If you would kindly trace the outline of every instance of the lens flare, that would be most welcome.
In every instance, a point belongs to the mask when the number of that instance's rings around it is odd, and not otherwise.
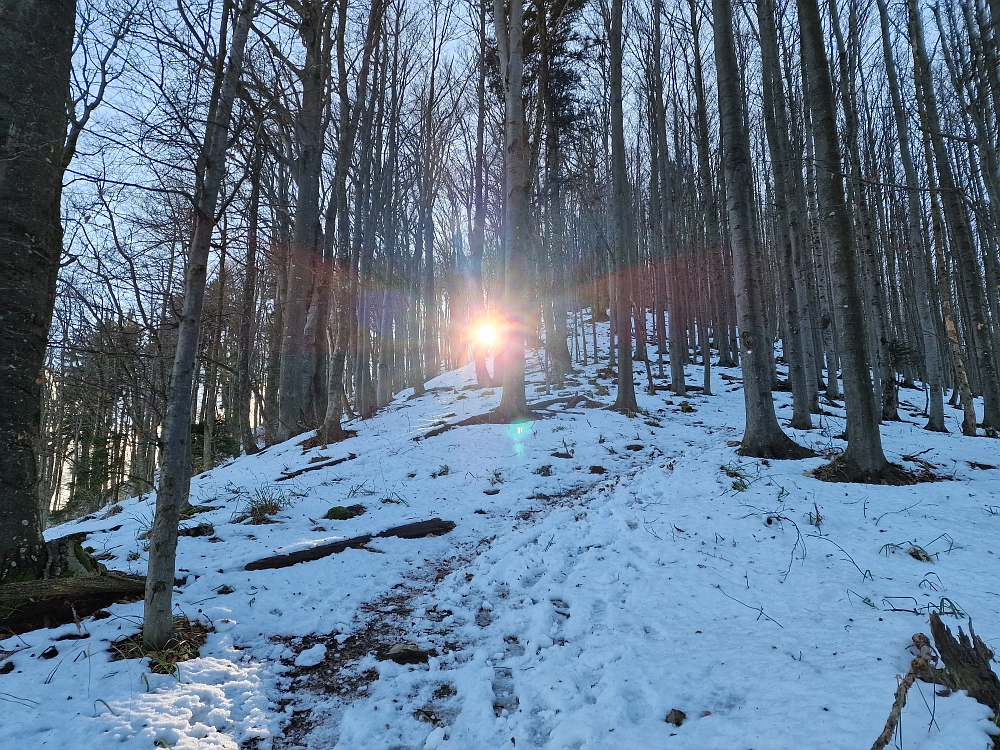
[[[496,341],[496,330],[492,325],[484,324],[478,329],[477,336],[478,340],[481,344],[490,345]]]

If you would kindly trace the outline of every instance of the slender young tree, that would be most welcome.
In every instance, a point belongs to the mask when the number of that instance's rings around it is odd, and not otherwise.
[[[979,386],[984,402],[984,426],[994,434],[1000,429],[1000,387],[994,354],[994,339],[992,325],[988,317],[983,280],[963,195],[957,183],[941,129],[937,98],[934,91],[930,65],[924,40],[922,21],[915,0],[907,0],[908,22],[914,62],[914,75],[923,126],[930,141],[940,188],[940,194],[945,221],[950,234],[957,274],[958,288],[968,307],[970,319],[966,321],[968,336],[974,342],[978,354]]]
[[[245,453],[249,455],[258,452],[257,442],[251,425],[250,410],[252,383],[250,368],[254,347],[250,336],[255,320],[255,303],[258,273],[257,251],[260,205],[260,188],[263,166],[262,147],[255,141],[249,171],[251,183],[248,211],[247,243],[241,299],[241,317],[239,323],[237,346],[236,386],[234,396],[237,433]]]
[[[194,203],[194,225],[188,250],[188,261],[184,287],[184,299],[172,372],[166,417],[164,421],[160,477],[157,489],[156,510],[151,534],[144,609],[143,642],[147,650],[163,649],[173,635],[172,597],[180,510],[188,501],[190,489],[190,458],[192,389],[210,251],[219,197],[225,172],[227,147],[234,101],[243,68],[246,44],[256,5],[255,0],[245,0],[237,10],[228,60],[209,110],[196,176]],[[222,27],[228,26],[234,7],[229,0],[223,6]]]
[[[888,12],[885,0],[877,0],[882,38],[883,54],[896,129],[900,161],[903,168],[906,188],[906,240],[913,271],[914,285],[917,296],[916,306],[924,352],[925,376],[929,390],[930,413],[925,429],[945,433],[943,398],[941,383],[941,359],[937,336],[937,324],[934,318],[934,296],[926,245],[923,238],[919,186],[912,156],[907,120],[901,96],[890,34]],[[973,416],[970,434],[975,435],[975,421]],[[969,433],[969,427],[963,424],[963,432]]]
[[[807,300],[799,298],[804,292],[803,285],[795,283],[795,266],[802,263],[798,214],[789,173],[791,164],[786,106],[782,80],[779,68],[777,35],[774,19],[775,8],[772,0],[757,0],[757,12],[760,35],[764,122],[774,180],[773,188],[775,221],[777,225],[778,259],[779,273],[782,283],[785,332],[782,342],[788,369],[788,379],[793,395],[793,411],[790,426],[797,429],[811,429],[810,404],[810,384],[807,379],[807,355],[805,333],[808,329]]]
[[[611,135],[612,213],[609,242],[612,250],[617,331],[618,374],[616,399],[612,409],[627,414],[634,414],[638,412],[632,369],[632,310],[630,277],[632,272],[630,258],[629,237],[630,192],[627,182],[622,89],[623,77],[622,67],[623,61],[623,0],[611,0],[610,24],[608,24]]]
[[[511,0],[507,8],[502,0],[494,0],[494,24],[499,54],[504,96],[504,134],[505,156],[503,184],[504,188],[503,246],[504,258],[504,314],[506,318],[503,347],[503,394],[496,415],[497,420],[511,421],[524,417],[528,412],[525,389],[525,342],[527,327],[524,292],[529,211],[529,149],[526,141],[523,88],[524,66],[524,27],[523,0]]]
[[[483,302],[483,259],[485,247],[486,203],[486,165],[485,161],[487,57],[488,48],[487,27],[487,0],[476,0],[478,23],[477,43],[476,134],[473,174],[473,215],[469,241],[470,245],[469,272],[469,295],[472,321],[482,320],[485,312]],[[493,384],[487,368],[485,347],[474,343],[472,347],[477,384],[484,387]]]

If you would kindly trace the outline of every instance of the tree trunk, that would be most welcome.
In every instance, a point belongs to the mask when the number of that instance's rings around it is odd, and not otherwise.
[[[0,529],[0,582],[39,578],[46,564],[37,500],[42,388],[46,343],[53,310],[62,239],[60,210],[63,144],[66,133],[71,59],[74,35],[75,5],[74,0],[0,0],[0,264],[0,350],[4,365],[0,370]]]
[[[616,307],[618,370],[616,399],[612,408],[625,414],[634,414],[638,412],[632,369],[632,313],[630,277],[632,272],[630,257],[629,204],[626,165],[622,88],[623,78],[622,68],[623,46],[622,34],[623,12],[623,0],[611,0],[611,12],[609,28],[610,66],[611,165],[612,183],[612,213],[609,239],[612,250],[615,294],[613,301]]]
[[[792,428],[805,430],[812,429],[810,413],[810,391],[816,384],[810,384],[807,375],[806,360],[810,353],[805,345],[804,329],[808,331],[807,300],[799,298],[805,292],[795,281],[795,262],[801,263],[801,239],[799,218],[792,192],[792,181],[789,175],[791,164],[786,108],[782,79],[779,71],[777,34],[774,19],[775,8],[772,0],[758,0],[757,11],[760,33],[764,114],[764,127],[770,153],[774,178],[774,208],[779,247],[778,263],[783,292],[785,335],[783,347],[793,399],[793,412],[790,424]]]
[[[857,277],[853,232],[846,204],[836,121],[836,107],[817,0],[797,0],[802,37],[801,51],[807,78],[815,148],[817,195],[819,212],[830,255],[835,314],[843,371],[845,404],[848,418],[848,448],[838,464],[842,469],[838,475],[850,481],[877,483],[895,483],[899,481],[897,473],[885,458],[882,448],[866,346],[864,312]]]
[[[298,153],[295,161],[296,203],[289,254],[288,279],[280,371],[278,440],[283,441],[317,425],[313,400],[313,382],[317,367],[317,340],[321,335],[321,300],[313,293],[323,269],[317,268],[319,257],[320,182],[324,147],[323,119],[326,107],[324,99],[330,66],[329,24],[325,5],[317,0],[308,0],[297,7],[301,14],[298,29],[305,52],[305,60],[299,76],[302,84],[301,103],[295,124]]]
[[[171,379],[171,389],[163,430],[163,448],[154,522],[151,533],[144,613],[143,644],[149,650],[162,649],[173,635],[172,600],[178,525],[180,509],[187,501],[190,489],[190,418],[194,369],[205,290],[208,261],[219,195],[225,172],[225,157],[234,99],[243,68],[245,47],[255,7],[255,0],[246,0],[237,15],[229,57],[221,86],[216,86],[217,100],[212,103],[196,174],[195,221],[190,243],[184,293],[184,303]],[[228,24],[230,5],[226,2],[223,23]]]
[[[473,221],[470,236],[469,280],[470,318],[477,325],[485,322],[485,310],[483,302],[483,259],[485,244],[486,201],[485,190],[485,173],[486,80],[487,70],[486,65],[487,43],[486,0],[479,0],[479,53],[477,83],[477,118],[473,181],[474,197]],[[472,352],[478,386],[483,387],[493,384],[486,363],[486,349],[473,334]]]
[[[925,49],[922,26],[915,0],[907,0],[910,39],[914,60],[914,74],[923,125],[928,133],[933,151],[946,223],[950,231],[957,269],[960,294],[964,296],[970,312],[967,333],[974,341],[979,354],[980,386],[984,401],[984,426],[991,431],[1000,430],[1000,389],[995,364],[992,327],[987,315],[983,283],[962,193],[957,187],[941,130],[933,88],[930,66]]]
[[[339,17],[336,40],[340,126],[338,154],[331,199],[336,201],[336,255],[332,262],[330,290],[334,299],[329,307],[325,334],[328,338],[330,353],[327,375],[327,397],[325,414],[318,430],[318,436],[323,443],[341,440],[346,436],[341,424],[346,399],[344,379],[347,356],[351,342],[351,330],[356,327],[356,305],[351,293],[354,288],[350,276],[352,265],[350,214],[348,210],[347,186],[350,156],[353,150],[358,123],[367,99],[367,84],[376,43],[377,32],[381,29],[384,6],[380,0],[374,0],[369,8],[362,59],[355,92],[355,105],[352,111],[348,90],[347,67],[347,0],[343,0],[338,7]]]
[[[257,249],[260,200],[260,184],[263,158],[260,145],[255,143],[251,175],[251,191],[248,210],[247,244],[237,345],[237,365],[234,410],[236,414],[236,429],[244,451],[248,456],[259,451],[250,420],[251,378],[250,369],[253,351],[251,336],[255,316],[254,311],[257,280]]]
[[[753,223],[750,201],[753,195],[750,171],[750,149],[734,39],[731,0],[713,0],[716,63],[729,229],[736,280],[736,296],[746,417],[746,428],[740,449],[740,454],[768,458],[802,458],[813,454],[787,437],[779,427],[773,405],[770,374],[771,342],[765,327],[761,265],[763,253]]]
[[[923,345],[925,377],[930,391],[930,414],[925,429],[940,432],[947,432],[944,421],[940,350],[937,339],[937,325],[934,319],[934,300],[930,274],[930,265],[922,232],[919,186],[911,152],[906,114],[903,108],[889,30],[889,21],[885,0],[876,0],[879,9],[884,61],[886,69],[896,128],[900,162],[903,168],[906,186],[907,249],[913,272],[914,289],[917,297],[916,308]]]
[[[505,321],[503,361],[503,394],[497,413],[498,420],[511,421],[527,416],[528,411],[525,390],[525,344],[527,325],[523,288],[527,268],[525,247],[528,237],[529,202],[528,147],[525,130],[523,88],[524,48],[523,0],[510,0],[509,18],[503,0],[494,0],[494,23],[500,57],[505,104],[504,119],[505,146],[503,247],[505,259],[504,307]]]

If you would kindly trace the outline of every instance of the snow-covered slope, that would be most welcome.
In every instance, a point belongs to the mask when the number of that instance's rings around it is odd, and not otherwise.
[[[437,378],[422,398],[405,393],[345,443],[304,451],[293,440],[195,478],[191,502],[221,507],[187,523],[212,522],[217,536],[179,540],[177,611],[215,626],[198,659],[182,663],[176,676],[152,674],[144,660],[109,661],[108,642],[138,630],[142,604],[114,605],[110,619],[84,621],[89,639],[54,641],[74,625],[0,641],[15,670],[0,677],[0,697],[6,706],[0,745],[12,748],[343,748],[356,749],[643,748],[753,750],[869,747],[886,721],[898,675],[908,670],[910,634],[925,631],[930,608],[968,613],[987,644],[999,642],[1000,469],[974,467],[1000,463],[995,441],[961,437],[955,411],[948,409],[950,435],[925,433],[919,415],[882,428],[889,458],[915,470],[914,453],[948,481],[893,488],[823,483],[805,475],[824,459],[771,463],[735,455],[743,424],[738,370],[715,370],[712,396],[690,395],[691,412],[665,392],[638,396],[645,413],[633,419],[599,408],[551,406],[547,417],[523,426],[460,426],[423,439],[435,427],[489,411],[501,393],[468,389],[475,377],[469,367]],[[902,716],[902,748],[987,748],[990,712],[964,695],[940,697],[918,683]],[[108,567],[144,572],[145,556],[139,536],[152,519],[153,500],[128,501],[121,514],[51,528],[49,537],[88,530],[88,544],[117,555]],[[448,535],[420,539],[378,538],[365,547],[281,569],[247,572],[243,566],[256,559],[434,517],[457,523]],[[822,451],[842,446],[843,412],[828,405],[820,428],[794,437]],[[287,506],[266,526],[231,522],[253,497],[277,499]],[[434,651],[427,664],[402,665],[376,657],[398,642]],[[593,365],[565,390],[611,403]],[[357,504],[368,510],[351,520],[324,520],[328,508]],[[357,458],[281,481],[283,473],[351,454]],[[672,708],[687,715],[680,727],[664,721]],[[778,393],[779,416],[790,414],[789,395]],[[922,393],[902,390],[902,398],[922,407]],[[906,554],[914,545],[929,553],[930,563]],[[944,617],[949,626],[968,628],[964,617]],[[691,367],[689,383],[701,383],[701,368]],[[59,656],[39,658],[53,644]]]

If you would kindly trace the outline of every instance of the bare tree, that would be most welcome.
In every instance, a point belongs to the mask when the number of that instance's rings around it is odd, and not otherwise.
[[[750,148],[734,38],[731,0],[713,0],[716,63],[729,229],[736,279],[737,309],[746,412],[746,427],[740,449],[743,455],[772,458],[801,458],[813,455],[812,451],[798,445],[782,432],[778,424],[771,393],[772,348],[764,324],[761,265],[763,258],[751,212]]]
[[[902,479],[897,469],[889,464],[883,453],[865,338],[866,328],[854,247],[854,234],[846,203],[836,120],[836,107],[817,0],[797,0],[801,32],[801,55],[808,83],[808,98],[812,118],[818,205],[825,238],[831,257],[832,281],[843,371],[845,403],[848,420],[848,446],[844,455],[835,461],[837,476],[848,481],[876,483],[898,483]]]
[[[504,312],[506,319],[504,349],[502,358],[503,380],[502,400],[497,412],[498,418],[510,421],[526,416],[527,408],[525,389],[525,358],[524,351],[527,325],[523,285],[527,268],[525,247],[528,240],[529,196],[529,151],[525,129],[523,84],[524,62],[524,31],[523,0],[511,0],[507,9],[503,0],[494,0],[494,24],[498,47],[504,95],[504,136],[506,159],[504,167],[504,196],[503,249],[505,261]]]
[[[242,74],[246,44],[256,5],[255,0],[245,0],[238,9],[227,0],[223,7],[220,49],[224,47],[225,32],[235,12],[228,62],[215,88],[205,129],[203,149],[199,161],[194,202],[195,219],[188,251],[188,262],[184,290],[184,303],[172,373],[170,393],[164,427],[160,477],[157,490],[156,509],[151,535],[144,611],[143,642],[147,650],[163,649],[173,634],[172,598],[179,517],[190,493],[190,421],[193,378],[212,237],[216,222],[217,205],[226,167],[226,151],[237,85]]]

